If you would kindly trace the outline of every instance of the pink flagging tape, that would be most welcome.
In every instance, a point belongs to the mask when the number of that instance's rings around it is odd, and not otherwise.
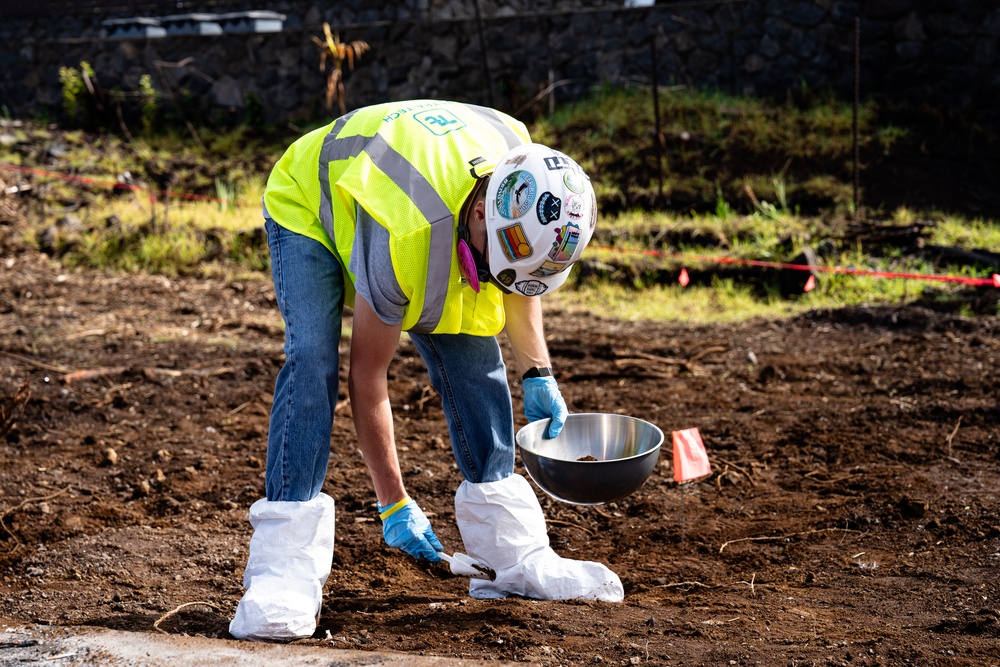
[[[686,268],[682,268],[678,278],[679,285],[686,287],[690,282],[690,278]]]
[[[906,279],[956,283],[974,286],[989,286],[1000,288],[1000,279],[996,273],[992,278],[976,278],[960,276],[879,271],[839,267],[794,264],[713,256],[689,255],[652,250],[625,249],[603,246],[587,246],[594,249],[615,252],[637,253],[649,256],[674,258],[686,261],[705,262],[757,267],[772,268],[862,276],[891,279]]]
[[[698,429],[692,428],[672,432],[674,477],[678,483],[711,474],[711,466]]]
[[[814,275],[810,275],[807,280],[803,288],[803,292],[808,292],[816,288],[816,280]]]

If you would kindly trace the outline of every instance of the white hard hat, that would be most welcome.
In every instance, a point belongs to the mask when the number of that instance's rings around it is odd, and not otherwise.
[[[568,277],[571,265],[579,260],[595,229],[597,217],[596,197],[589,178],[575,161],[564,154],[540,144],[528,144],[514,148],[499,161],[488,183],[485,203],[489,270],[495,283],[506,291],[535,296],[558,289]]]

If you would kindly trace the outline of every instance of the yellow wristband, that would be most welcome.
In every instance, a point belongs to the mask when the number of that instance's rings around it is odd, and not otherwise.
[[[381,511],[379,515],[381,520],[385,520],[393,514],[408,504],[411,500],[409,496],[403,497],[403,499]]]

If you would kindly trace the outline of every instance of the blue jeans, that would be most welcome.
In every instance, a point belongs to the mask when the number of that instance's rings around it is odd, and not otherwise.
[[[344,275],[340,263],[321,243],[283,228],[270,219],[265,219],[277,303],[285,323],[285,362],[277,377],[269,425],[266,474],[266,494],[269,501],[305,501],[316,497],[322,489],[329,463],[331,431],[339,387],[339,347],[344,296]],[[433,387],[441,394],[454,456],[464,478],[475,483],[497,481],[513,474],[514,460],[513,408],[501,351],[495,338],[466,335],[435,335],[411,334],[411,339],[426,363]]]

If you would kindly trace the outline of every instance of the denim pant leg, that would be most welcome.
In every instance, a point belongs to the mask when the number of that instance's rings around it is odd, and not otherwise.
[[[330,454],[330,438],[339,385],[339,347],[344,293],[344,280],[341,266],[336,258],[319,242],[281,227],[267,218],[265,224],[268,239],[277,303],[285,323],[285,362],[277,377],[269,426],[266,473],[266,494],[269,501],[306,501],[318,496],[324,483]]]
[[[501,351],[495,337],[454,334],[413,334],[409,336],[426,363],[432,384],[442,397],[443,407],[448,424],[453,453],[460,470],[466,480],[475,483],[499,481],[514,473],[514,439],[512,402]]]

